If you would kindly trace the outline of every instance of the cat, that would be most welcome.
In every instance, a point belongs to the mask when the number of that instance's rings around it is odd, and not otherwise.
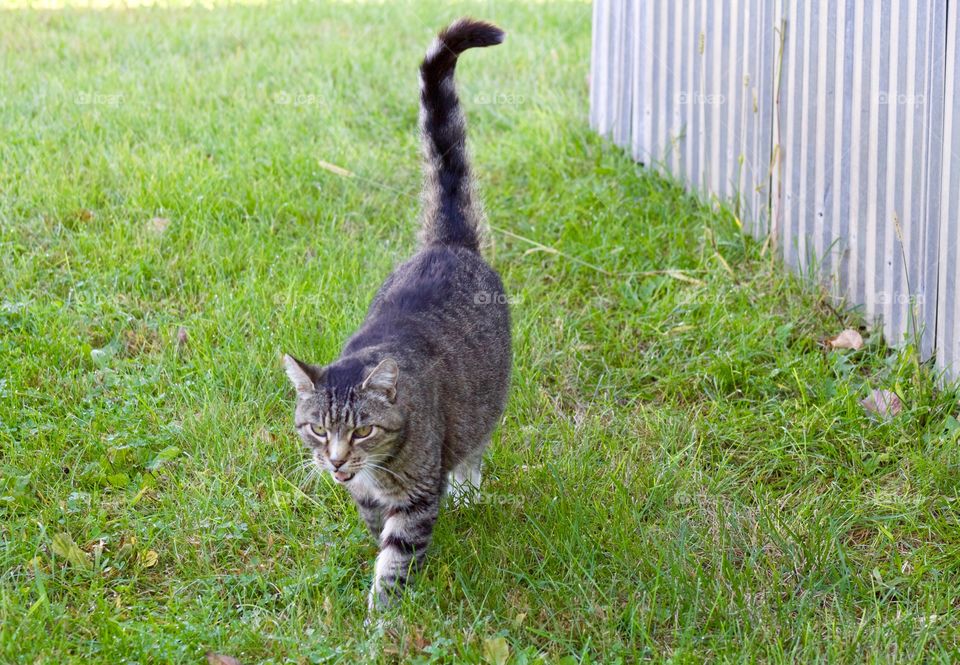
[[[391,605],[423,562],[445,492],[478,490],[483,453],[505,408],[511,369],[510,316],[502,281],[480,254],[483,213],[476,200],[466,152],[464,119],[453,79],[458,56],[467,49],[501,44],[505,32],[491,24],[464,17],[440,32],[420,66],[420,125],[425,158],[419,250],[388,277],[374,297],[363,323],[346,343],[338,359],[325,366],[311,365],[284,354],[285,371],[296,389],[295,427],[316,463],[348,490],[379,547],[368,603],[371,611]]]

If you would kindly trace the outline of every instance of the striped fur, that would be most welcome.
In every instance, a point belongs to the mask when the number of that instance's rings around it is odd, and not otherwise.
[[[467,157],[465,121],[454,83],[454,72],[459,55],[467,49],[495,45],[503,42],[504,32],[491,24],[470,19],[461,19],[442,31],[428,50],[420,69],[421,104],[420,123],[425,159],[425,179],[423,193],[423,218],[421,228],[421,240],[425,246],[433,243],[462,246],[478,252],[482,214],[475,200]]]
[[[328,472],[351,493],[361,517],[380,546],[369,601],[371,610],[390,604],[424,560],[449,478],[456,494],[479,484],[482,457],[505,407],[511,367],[510,316],[502,281],[479,253],[480,212],[473,199],[466,154],[463,118],[452,80],[457,56],[468,48],[499,43],[504,35],[498,28],[478,21],[460,20],[441,33],[421,64],[421,125],[427,159],[422,245],[415,255],[395,269],[377,293],[360,328],[347,341],[337,359],[322,368],[285,356],[286,371],[297,392],[295,426],[317,465]]]

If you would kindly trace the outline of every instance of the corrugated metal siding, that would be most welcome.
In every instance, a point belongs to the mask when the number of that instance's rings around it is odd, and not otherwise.
[[[947,112],[944,116],[941,131],[943,151],[942,170],[942,188],[932,195],[939,195],[940,210],[939,241],[939,284],[936,344],[938,364],[943,367],[954,377],[960,377],[960,307],[956,299],[960,285],[960,257],[957,250],[960,245],[960,3],[950,2],[946,55],[946,76],[945,95]]]
[[[937,215],[926,194],[928,181],[939,182],[939,142],[931,133],[932,122],[943,113],[943,50],[946,20],[941,3],[890,0],[874,3],[855,2],[828,3],[793,0],[784,4],[786,24],[781,103],[782,208],[777,210],[784,260],[799,270],[825,276],[836,292],[863,306],[868,319],[882,321],[886,338],[893,344],[921,335],[923,352],[932,353],[936,319],[936,260],[929,261],[936,242]]]
[[[631,67],[633,59],[627,55],[632,34],[625,19],[633,4],[632,0],[609,0],[594,4],[591,73],[591,125],[595,130],[622,145],[630,137],[630,96],[628,92],[632,84]]]
[[[936,349],[942,367],[960,357],[960,336],[953,335],[960,312],[952,302],[960,276],[957,218],[960,213],[960,167],[949,168],[950,155],[960,155],[960,91],[957,41],[958,3],[951,3],[949,21],[945,2],[904,0],[824,2],[793,0],[696,0],[689,2],[595,0],[592,124],[642,161],[671,171],[701,193],[735,201],[745,226],[760,236],[770,230],[788,264],[807,274],[817,274],[849,302],[862,304],[868,318],[881,322],[888,342],[919,339],[924,356]]]
[[[633,73],[631,96],[632,135],[629,141],[616,141],[629,149],[637,160],[663,167],[680,176],[700,192],[737,199],[742,219],[754,224],[756,233],[765,233],[769,195],[769,171],[772,122],[772,93],[775,37],[767,27],[773,16],[772,4],[761,0],[715,2],[700,0],[696,2],[630,2],[630,31],[621,56],[630,59]],[[606,3],[595,4],[596,13]]]

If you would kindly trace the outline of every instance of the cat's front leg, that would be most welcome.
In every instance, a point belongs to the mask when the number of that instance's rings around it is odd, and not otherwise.
[[[373,538],[379,542],[384,525],[383,516],[383,506],[378,502],[367,497],[357,497],[355,500],[357,505],[359,514],[364,521]]]
[[[368,606],[370,610],[380,609],[388,606],[402,591],[410,575],[421,566],[431,539],[433,528],[437,518],[441,495],[438,491],[412,498],[406,505],[388,510],[380,538],[380,551],[376,559],[373,583],[368,598]]]

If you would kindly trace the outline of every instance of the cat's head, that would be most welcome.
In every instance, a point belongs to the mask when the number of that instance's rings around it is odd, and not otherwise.
[[[318,466],[330,472],[336,481],[343,484],[350,483],[358,474],[367,475],[390,460],[401,440],[405,419],[396,397],[399,368],[393,359],[387,357],[372,367],[356,359],[343,360],[324,367],[304,363],[286,354],[284,360],[286,372],[297,392],[295,423],[298,432]]]

